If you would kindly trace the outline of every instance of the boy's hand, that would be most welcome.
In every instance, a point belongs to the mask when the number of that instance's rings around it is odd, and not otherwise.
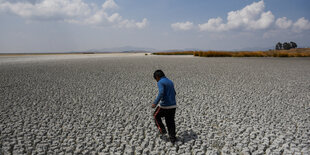
[[[156,106],[156,104],[152,104],[152,108],[155,108]]]

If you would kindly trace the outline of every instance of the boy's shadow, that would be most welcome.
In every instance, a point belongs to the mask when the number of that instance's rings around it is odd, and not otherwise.
[[[183,144],[188,142],[189,141],[197,139],[198,135],[191,129],[191,130],[184,131],[180,134],[179,135],[178,137],[177,135],[177,141],[179,141],[183,143]],[[164,136],[161,136],[160,138],[165,141],[167,142],[169,141],[168,137]]]
[[[191,129],[192,130],[183,131],[178,138],[178,140],[182,142],[183,143],[187,143],[189,141],[197,139],[198,137],[197,133],[196,133]]]

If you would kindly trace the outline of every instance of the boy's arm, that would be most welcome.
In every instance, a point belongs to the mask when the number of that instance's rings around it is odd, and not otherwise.
[[[164,94],[164,87],[162,83],[160,82],[158,82],[157,85],[158,85],[159,93],[153,104],[157,105],[162,98],[163,98]]]

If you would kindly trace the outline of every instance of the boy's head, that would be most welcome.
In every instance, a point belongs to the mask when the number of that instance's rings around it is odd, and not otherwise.
[[[154,79],[158,82],[159,81],[161,77],[165,77],[165,75],[163,71],[161,70],[156,70],[153,75]]]

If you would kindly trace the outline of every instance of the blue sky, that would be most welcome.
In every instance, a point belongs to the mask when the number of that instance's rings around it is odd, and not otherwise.
[[[255,0],[219,0],[215,1],[207,0],[124,0],[0,0],[0,53],[15,52],[51,52],[80,51],[92,49],[99,49],[129,46],[151,48],[159,50],[180,49],[192,48],[209,50],[227,50],[271,48],[278,42],[295,41],[299,46],[310,47],[310,0]]]

